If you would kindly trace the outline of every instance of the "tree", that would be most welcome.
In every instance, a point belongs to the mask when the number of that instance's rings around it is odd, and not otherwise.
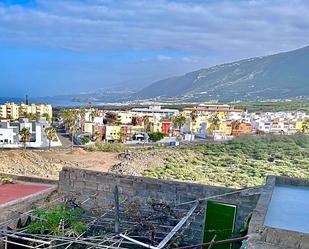
[[[198,114],[197,110],[193,110],[195,111],[192,111],[190,115],[191,119],[193,122],[196,121],[197,116],[198,118]]]
[[[39,117],[38,113],[26,113],[25,116],[25,118],[29,119],[31,121],[37,121],[37,120]]]
[[[69,128],[70,123],[71,123],[73,119],[74,121],[74,113],[71,111],[73,110],[65,109],[61,111],[59,115],[61,118],[63,122],[65,129],[68,130]]]
[[[85,108],[80,108],[79,111],[80,117],[83,122],[85,119],[86,112]]]
[[[173,123],[173,125],[174,127],[179,129],[180,128],[186,123],[186,117],[182,115],[180,115],[173,117],[172,121]]]
[[[102,137],[100,131],[96,130],[94,133],[94,137],[95,141],[97,141],[101,140]]]
[[[149,116],[143,116],[142,119],[145,133],[146,132],[147,132],[149,125],[150,121],[149,120]]]
[[[47,113],[43,113],[42,116],[43,117],[47,120],[45,121],[50,121],[51,119],[50,115]]]
[[[217,114],[216,114],[209,119],[210,124],[208,130],[208,131],[211,135],[214,131],[219,129],[220,127],[221,122]]]
[[[21,129],[19,133],[20,137],[21,136],[20,140],[23,144],[24,148],[24,150],[26,150],[26,146],[27,144],[30,140],[31,134],[29,129],[24,127],[24,128]]]
[[[51,127],[47,127],[44,131],[46,136],[49,141],[49,150],[51,147],[51,141],[52,141],[57,138],[56,131],[56,129],[54,127],[50,126]]]
[[[152,132],[154,133],[149,133],[149,136],[150,140],[153,140],[151,141],[156,142],[164,138],[164,134],[161,132]]]
[[[71,121],[69,125],[69,129],[71,133],[71,137],[72,141],[71,149],[73,150],[74,144],[74,137],[77,131],[77,127],[76,120],[75,119],[71,120]]]

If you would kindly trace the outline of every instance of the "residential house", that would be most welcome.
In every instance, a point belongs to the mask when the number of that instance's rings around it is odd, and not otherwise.
[[[242,122],[238,120],[234,120],[236,121],[232,121],[231,125],[232,129],[231,135],[236,137],[241,135],[248,134],[252,133],[252,127],[251,123]]]
[[[45,134],[45,129],[51,125],[44,118],[40,118],[37,122],[30,121],[25,118],[18,121],[13,122],[9,121],[0,121],[0,146],[8,148],[17,148],[22,146],[19,133],[21,129],[26,128],[28,129],[31,135],[27,146],[35,148],[47,147],[49,146],[49,142]],[[51,142],[51,146],[61,146],[61,143],[57,136],[56,140]]]
[[[169,120],[161,120],[162,128],[161,132],[166,135],[170,135],[170,134],[172,130],[172,122],[169,118]]]
[[[111,125],[105,125],[104,134],[104,139],[109,142],[110,141],[118,141],[120,138],[121,130],[121,126]]]

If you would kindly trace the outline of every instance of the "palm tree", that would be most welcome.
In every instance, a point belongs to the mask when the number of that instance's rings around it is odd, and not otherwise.
[[[24,150],[26,150],[26,146],[27,144],[30,140],[31,134],[29,129],[24,127],[24,128],[21,129],[19,133],[20,137],[21,136],[20,140],[23,144],[24,148]]]
[[[74,144],[74,135],[76,134],[77,128],[76,120],[73,119],[70,123],[69,125],[69,129],[71,133],[71,137],[72,141],[71,149],[73,150]]]
[[[73,113],[72,111],[68,109],[65,109],[61,111],[59,115],[62,119],[63,123],[65,127],[65,130],[68,130],[69,129],[69,125],[72,120],[74,117],[73,118]]]
[[[96,130],[94,133],[95,142],[96,141],[101,141],[98,139],[102,136],[101,135],[100,131]]]
[[[49,114],[48,113],[44,113],[43,112],[42,117],[45,117],[46,121],[51,121],[51,118]]]
[[[79,111],[80,117],[83,122],[85,120],[86,110],[85,108],[80,108]]]
[[[51,141],[52,141],[57,138],[56,133],[56,129],[54,127],[50,126],[51,127],[47,127],[44,131],[46,136],[49,141],[49,151],[51,148]]]
[[[214,131],[219,129],[220,127],[221,122],[217,114],[215,114],[215,115],[211,117],[209,121],[210,121],[211,124],[210,125],[208,129],[210,134],[214,132]]]
[[[177,115],[179,116],[174,117],[172,120],[174,127],[179,129],[180,128],[186,123],[186,117],[182,115]]]
[[[143,116],[142,121],[143,119],[144,131],[147,132],[150,120],[149,122],[149,116]]]

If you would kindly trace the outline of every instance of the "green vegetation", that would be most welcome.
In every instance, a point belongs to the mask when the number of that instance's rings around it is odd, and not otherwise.
[[[9,176],[1,174],[0,175],[0,185],[1,183],[4,184],[9,184],[13,183],[13,179]]]
[[[186,148],[174,148],[174,153],[166,158],[165,165],[150,169],[143,173],[147,176],[168,179],[176,179],[186,181],[192,181],[212,185],[218,185],[236,188],[254,186],[263,184],[267,175],[278,175],[303,178],[309,178],[309,137],[304,135],[299,134],[292,136],[244,136],[229,142],[222,144],[214,144],[194,146]]]
[[[86,150],[91,151],[111,152],[119,153],[120,152],[124,152],[126,148],[125,145],[118,143],[111,143],[97,142],[94,144],[92,144],[86,147]]]
[[[90,137],[85,136],[85,138],[84,136],[81,140],[83,145],[84,143],[84,145],[90,142],[91,141]]]
[[[46,138],[48,139],[49,143],[49,150],[51,147],[51,142],[55,140],[57,137],[57,132],[55,128],[51,126],[46,128],[45,127],[44,133],[45,131]]]
[[[309,101],[258,101],[251,101],[247,102],[233,103],[230,104],[236,108],[246,109],[251,112],[270,112],[289,111],[293,111],[291,112],[298,111],[309,112]]]
[[[179,115],[177,116],[172,119],[174,127],[175,128],[179,128],[185,124],[186,122],[186,117],[182,115]]]
[[[30,130],[27,128],[22,128],[19,133],[20,137],[20,141],[21,141],[24,147],[24,150],[26,150],[27,143],[30,141],[31,135]]]
[[[79,221],[78,217],[85,211],[81,208],[69,209],[63,205],[59,205],[49,210],[45,210],[37,209],[33,213],[38,219],[30,223],[27,227],[27,232],[31,233],[40,234],[50,234],[59,236],[60,235],[65,236],[63,235],[69,236],[76,237],[87,230],[87,225]]]
[[[164,138],[164,134],[161,132],[151,132],[153,133],[149,133],[149,137],[151,141],[156,142]]]

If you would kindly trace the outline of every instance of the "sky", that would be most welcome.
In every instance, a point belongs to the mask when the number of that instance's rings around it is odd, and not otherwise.
[[[295,49],[309,45],[309,0],[154,0],[25,0],[0,0],[0,96],[18,97],[27,94],[34,96],[47,96],[94,91],[100,88],[128,87],[140,88],[153,81],[222,63],[240,59],[271,54]]]

